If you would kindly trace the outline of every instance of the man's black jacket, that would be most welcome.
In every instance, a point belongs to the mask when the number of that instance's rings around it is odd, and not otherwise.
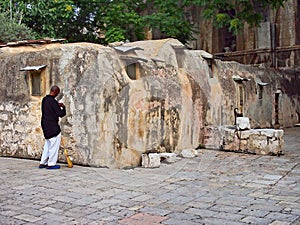
[[[43,98],[42,103],[42,115],[41,124],[43,131],[45,139],[49,139],[58,135],[61,131],[59,124],[59,117],[62,117],[66,115],[66,111],[64,107],[62,109],[59,105],[57,101],[54,96],[49,95],[47,95]]]

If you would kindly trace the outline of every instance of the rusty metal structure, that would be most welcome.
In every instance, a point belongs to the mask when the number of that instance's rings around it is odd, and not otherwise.
[[[214,56],[220,59],[230,61],[235,61],[239,62],[243,64],[264,64],[276,68],[300,68],[300,45],[296,45],[292,46],[277,47],[273,49],[261,49],[245,50],[230,52],[215,53]]]
[[[0,43],[0,48],[5,47],[11,47],[26,46],[30,46],[46,44],[55,43],[62,43],[66,41],[66,39],[65,38],[57,39],[43,38],[45,39],[31,40],[24,40],[11,42],[5,43]]]

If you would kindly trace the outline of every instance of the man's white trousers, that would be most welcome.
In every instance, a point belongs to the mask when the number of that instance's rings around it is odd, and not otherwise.
[[[61,133],[58,134],[58,135],[52,138],[48,139],[45,140],[44,148],[40,163],[45,165],[52,166],[56,165],[56,164],[58,157],[58,151],[60,146],[61,138]]]

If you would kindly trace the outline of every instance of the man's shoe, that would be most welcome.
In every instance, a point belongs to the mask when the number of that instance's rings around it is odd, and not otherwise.
[[[44,164],[40,164],[38,168],[43,169],[41,168],[46,168],[48,166]]]
[[[47,166],[47,169],[60,169],[60,165],[55,165],[53,166]]]

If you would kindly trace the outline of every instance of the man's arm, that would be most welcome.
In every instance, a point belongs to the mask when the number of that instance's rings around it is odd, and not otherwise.
[[[65,106],[63,103],[58,103],[55,99],[55,107],[54,107],[56,115],[59,117],[64,117],[66,115],[66,111]]]

